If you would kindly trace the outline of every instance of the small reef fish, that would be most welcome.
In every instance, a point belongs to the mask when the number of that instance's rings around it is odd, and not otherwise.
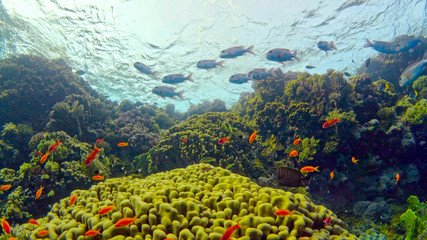
[[[270,77],[276,77],[276,75],[274,71],[274,69],[267,70],[266,68],[255,68],[248,73],[248,77],[249,77],[255,80],[261,80],[266,79]]]
[[[366,38],[367,43],[362,47],[366,48],[371,47],[377,51],[383,53],[390,54],[394,54],[398,53],[398,44],[394,43],[395,42],[379,41],[375,41],[375,40],[372,42],[367,39]]]
[[[251,80],[253,79],[246,74],[235,74],[233,75],[229,78],[229,82],[231,83],[238,84],[242,84],[248,82],[250,80]]]
[[[239,224],[240,223],[235,224],[237,225],[231,226],[226,230],[224,234],[221,238],[220,240],[231,240],[231,237],[235,231],[239,228],[241,228]]]
[[[95,144],[99,144],[104,143],[104,139],[97,139],[95,143]]]
[[[396,175],[396,180],[395,184],[397,185],[398,181],[400,180],[400,176],[398,172]]]
[[[310,69],[317,68],[315,66],[311,65],[306,65],[305,67],[306,69]]]
[[[328,217],[328,218],[323,221],[325,226],[328,225],[332,225],[331,222],[331,216]]]
[[[39,189],[40,190],[37,190],[36,194],[35,199],[39,199],[41,195],[44,188],[42,185]]]
[[[418,92],[415,90],[414,90],[409,94],[409,98],[414,99],[416,99],[418,95]]]
[[[236,58],[236,57],[244,55],[246,53],[250,53],[255,55],[256,54],[252,51],[254,47],[253,45],[247,48],[247,49],[242,46],[232,47],[221,51],[220,56],[218,57],[223,58]]]
[[[280,63],[284,64],[284,62],[293,60],[294,59],[298,60],[297,55],[297,51],[293,51],[295,52],[293,54],[289,49],[279,48],[275,48],[277,49],[273,49],[268,52],[267,51],[266,58],[267,60],[272,61],[280,62]]]
[[[333,171],[331,171],[330,176],[330,180],[332,180],[333,179],[335,175]]]
[[[257,135],[257,134],[259,131],[260,130],[255,130],[251,135],[249,139],[249,143],[252,143],[255,139]]]
[[[10,234],[11,232],[11,228],[9,223],[6,219],[2,219],[2,222],[1,223],[3,231],[7,234]]]
[[[42,156],[40,160],[40,164],[41,162],[42,164],[46,161],[50,154],[48,151],[47,153]]]
[[[299,187],[304,186],[305,180],[309,180],[297,169],[286,167],[279,167],[276,172],[276,180],[278,184],[278,185],[282,186],[293,187]]]
[[[293,213],[286,209],[281,209],[274,212],[274,214],[278,216],[286,216],[291,214]]]
[[[386,92],[389,88],[389,84],[387,83],[383,83],[385,84],[381,84],[379,88],[380,91],[382,91]]]
[[[155,78],[157,78],[157,73],[156,71],[152,71],[151,68],[140,62],[135,62],[133,65],[137,70],[148,75],[152,75]]]
[[[214,162],[217,160],[215,158],[209,157],[202,157],[204,158],[200,159],[200,163],[207,163]]]
[[[76,70],[75,73],[80,76],[84,75],[86,72],[82,70]]]
[[[109,206],[106,206],[100,209],[98,212],[99,215],[103,215],[108,214],[111,210],[115,208],[115,206],[111,206],[113,205]]]
[[[221,138],[218,142],[218,144],[222,144],[221,145],[227,142],[231,142],[230,141],[228,137],[223,137],[225,138]]]
[[[355,159],[354,155],[351,160],[353,163],[357,165],[357,162],[360,160]]]
[[[85,166],[89,166],[98,156],[98,154],[101,149],[96,147],[97,146],[95,146],[91,153],[90,153],[86,159],[85,164]]]
[[[293,143],[293,145],[297,145],[301,142],[301,138],[300,137],[296,139],[295,139]]]
[[[316,171],[321,172],[317,169],[321,166],[314,167],[312,166],[306,166],[304,167],[299,170],[303,173],[307,173]]]
[[[104,176],[98,175],[96,175],[91,178],[94,180],[99,180],[97,181],[101,180],[104,180]]]
[[[185,138],[183,138],[182,142],[185,143],[187,143],[188,139],[186,136]]]
[[[74,194],[71,198],[69,202],[69,205],[73,205],[76,201],[78,196],[78,194]]]
[[[9,184],[5,185],[0,185],[0,190],[3,191],[9,190],[12,186],[10,185],[12,184]]]
[[[196,63],[196,67],[200,69],[209,69],[216,68],[218,66],[223,66],[224,61],[216,62],[216,60],[201,60]]]
[[[114,226],[116,227],[114,228],[124,227],[129,225],[136,221],[137,217],[136,215],[135,217],[131,218],[123,218],[117,221]]]
[[[51,153],[57,149],[61,143],[58,139],[56,143],[51,145],[48,150],[49,153]]]
[[[101,234],[99,230],[89,230],[83,235],[86,236],[95,236],[99,234]]]
[[[327,51],[330,51],[335,49],[336,51],[337,49],[334,42],[332,41],[329,42],[325,41],[319,41],[317,44],[318,48],[321,50],[325,51],[327,54]]]
[[[49,234],[49,231],[45,229],[46,230],[42,230],[37,233],[37,237],[43,237]]]
[[[329,120],[325,122],[322,126],[323,129],[328,128],[334,125],[335,125],[335,124],[340,122],[338,118],[330,120]]]
[[[344,75],[348,77],[350,77],[352,75],[348,72],[344,72]]]
[[[27,222],[34,225],[40,226],[40,223],[34,219],[31,219]]]
[[[402,87],[412,83],[415,80],[425,72],[427,68],[427,49],[424,54],[422,59],[418,62],[410,65],[403,71],[400,77],[399,84]]]
[[[124,147],[129,146],[128,142],[124,143],[126,142],[121,142],[116,145],[119,147]]]
[[[162,82],[164,83],[171,84],[175,84],[182,83],[186,80],[193,82],[195,81],[192,78],[192,74],[190,74],[186,77],[182,74],[171,74],[164,77],[163,76]]]
[[[289,157],[294,157],[298,156],[298,151],[296,150],[294,150],[289,153]]]
[[[184,91],[176,92],[175,93],[175,88],[167,86],[157,86],[152,89],[152,93],[153,93],[163,98],[164,99],[166,99],[166,97],[173,98],[176,96],[177,96],[181,99],[183,99],[183,95]]]

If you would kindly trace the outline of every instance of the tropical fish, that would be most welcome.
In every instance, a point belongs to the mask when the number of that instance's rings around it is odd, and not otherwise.
[[[416,99],[418,95],[418,92],[415,90],[413,90],[409,95],[410,98],[412,99]]]
[[[76,202],[78,194],[75,194],[70,198],[69,205],[72,205]]]
[[[89,230],[83,235],[86,236],[95,236],[99,234],[101,234],[99,230]]]
[[[334,125],[335,125],[335,124],[340,122],[338,118],[330,120],[329,120],[325,122],[322,126],[323,129],[328,128]]]
[[[255,68],[248,73],[248,77],[249,77],[255,80],[261,80],[266,79],[269,77],[276,77],[276,72],[275,74],[274,69],[267,70],[266,68]]]
[[[399,42],[397,46],[397,51],[399,52],[408,51],[408,49],[411,53],[411,49],[413,52],[413,48],[417,46],[420,43],[422,43],[421,39],[413,39],[403,42]]]
[[[290,152],[289,157],[294,157],[298,156],[298,151],[296,150],[294,150]]]
[[[389,83],[384,83],[380,85],[379,90],[382,91],[386,92],[389,88]]]
[[[302,168],[299,170],[303,173],[313,172],[316,171],[321,172],[318,170],[319,166],[315,167],[311,166],[306,166]]]
[[[41,195],[44,188],[42,185],[39,189],[40,190],[37,190],[36,194],[35,199],[39,199]]]
[[[98,175],[96,175],[91,178],[94,180],[104,180],[104,176]]]
[[[157,78],[157,73],[156,71],[152,71],[151,68],[140,62],[135,62],[133,65],[137,70],[148,75],[152,75],[155,78]]]
[[[86,72],[82,70],[76,70],[75,73],[80,76],[84,75]]]
[[[231,240],[231,237],[233,233],[238,229],[236,228],[241,228],[238,222],[236,225],[232,226],[229,227],[225,232],[223,236],[222,236],[220,240]]]
[[[31,219],[27,222],[34,225],[40,226],[40,224],[37,220],[33,219]]]
[[[331,171],[330,176],[330,180],[332,180],[333,179],[335,174],[333,173],[335,172]]]
[[[175,91],[176,88],[171,87],[167,86],[157,86],[152,89],[152,93],[153,93],[163,98],[164,99],[166,99],[166,97],[175,98],[173,97],[177,96],[182,99],[183,99],[183,95],[184,91],[176,92]]]
[[[250,80],[251,80],[253,79],[246,74],[236,74],[232,75],[229,79],[229,81],[230,83],[241,84],[248,82]]]
[[[9,190],[12,186],[10,185],[12,184],[9,184],[5,185],[0,185],[0,190],[3,191]]]
[[[254,47],[253,45],[246,49],[242,46],[232,47],[221,51],[220,56],[218,57],[223,58],[236,58],[236,57],[244,55],[246,53],[250,53],[255,55],[256,54],[252,51]]]
[[[276,179],[277,183],[281,186],[294,187],[299,187],[303,186],[307,179],[301,172],[297,169],[286,167],[279,167],[276,172]]]
[[[117,228],[119,227],[123,227],[127,226],[131,224],[137,220],[137,216],[136,216],[132,218],[123,218],[117,221],[114,226]]]
[[[355,159],[354,155],[351,160],[353,163],[357,165],[357,162],[360,160]]]
[[[119,147],[124,147],[129,146],[128,142],[124,143],[126,142],[121,142],[116,145]]]
[[[344,75],[348,77],[350,77],[352,75],[348,72],[344,72]]]
[[[18,240],[18,239],[14,237],[10,237],[10,238],[7,239],[9,240]]]
[[[100,209],[98,212],[99,215],[104,215],[108,213],[114,208],[116,207],[112,205],[109,206],[106,206]]]
[[[163,83],[171,84],[175,84],[182,83],[186,80],[193,82],[195,81],[192,78],[192,74],[190,74],[186,77],[182,74],[170,74],[162,78],[162,80]]]
[[[215,158],[209,157],[202,157],[204,158],[200,159],[200,163],[207,163],[214,162],[217,160]]]
[[[397,184],[400,179],[400,176],[398,172],[396,175],[396,180],[395,184]]]
[[[310,69],[317,68],[315,66],[311,65],[306,65],[305,67],[306,69]]]
[[[38,237],[43,237],[49,234],[49,231],[45,229],[46,230],[42,230],[40,231],[36,234],[37,236]]]
[[[104,143],[104,139],[97,139],[95,143],[95,144],[99,144]]]
[[[41,162],[42,164],[46,161],[50,154],[48,151],[47,153],[42,156],[40,160],[40,164]]]
[[[373,43],[366,39],[367,43],[362,47],[366,48],[371,47],[375,49],[376,51],[388,54],[393,54],[398,53],[398,44],[397,44],[393,42],[381,41],[375,41],[374,39]]]
[[[216,68],[218,66],[223,66],[224,61],[216,62],[216,60],[201,60],[196,63],[196,67],[202,69],[209,69]]]
[[[323,221],[325,226],[328,225],[332,225],[330,221],[331,221],[331,216],[328,217],[328,218]]]
[[[290,215],[293,213],[286,209],[281,209],[274,212],[274,214],[278,216],[285,216]]]
[[[85,166],[89,166],[98,156],[98,154],[101,149],[96,147],[97,146],[95,146],[91,153],[90,153],[86,159],[85,164]]]
[[[255,139],[257,135],[257,133],[260,131],[258,130],[254,130],[254,131],[251,135],[249,139],[249,143],[252,143]]]
[[[425,74],[423,74],[427,68],[427,49],[424,54],[422,59],[418,62],[410,65],[403,71],[400,77],[399,84],[399,85],[403,87],[404,86],[410,84],[420,76]]]
[[[185,138],[183,138],[182,142],[185,143],[187,143],[188,139],[186,136]]]
[[[334,42],[332,41],[329,42],[325,41],[319,41],[317,44],[318,48],[321,50],[325,51],[327,54],[327,51],[330,51],[335,49],[336,51],[337,49]]]
[[[295,139],[293,143],[293,145],[297,145],[301,142],[301,138],[300,137],[296,139]]]
[[[2,219],[1,223],[3,231],[7,234],[10,234],[11,232],[11,228],[9,223],[6,219]]]
[[[57,149],[61,143],[58,139],[56,143],[51,145],[48,150],[49,153],[51,153]]]
[[[293,51],[295,52],[293,54],[289,49],[279,48],[275,48],[277,49],[273,49],[268,52],[267,51],[266,58],[267,60],[272,61],[280,62],[280,63],[284,64],[284,62],[293,60],[294,59],[298,60],[297,55],[297,51]]]
[[[367,68],[370,64],[371,58],[369,57],[365,62],[365,67]]]
[[[218,142],[218,144],[223,144],[230,141],[228,137],[223,137],[225,138],[221,138]]]

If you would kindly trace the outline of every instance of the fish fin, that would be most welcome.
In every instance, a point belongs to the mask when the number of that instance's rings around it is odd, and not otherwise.
[[[167,99],[163,96],[159,96],[162,98],[165,100]]]
[[[226,61],[223,60],[219,62],[218,61],[219,66],[223,67],[223,63]]]
[[[154,73],[153,71],[153,76],[156,80],[157,78],[157,73],[159,72],[156,71]]]
[[[184,90],[183,90],[179,92],[178,95],[180,98],[180,99],[184,99],[183,96]]]
[[[192,77],[192,73],[190,73],[187,78],[188,78],[189,81],[194,82],[194,79]]]
[[[331,41],[330,43],[332,48],[336,50],[338,50],[334,42],[335,41]]]
[[[283,61],[279,62],[283,65],[285,65],[285,63]]]
[[[318,166],[314,168],[314,170],[320,172],[319,169],[320,166]]]
[[[252,50],[253,50],[254,46],[253,44],[252,46],[251,46],[246,50],[250,53],[256,55]]]
[[[367,42],[367,43],[362,47],[367,48],[372,46],[372,43],[369,41],[371,40],[369,40],[366,38],[365,38]]]

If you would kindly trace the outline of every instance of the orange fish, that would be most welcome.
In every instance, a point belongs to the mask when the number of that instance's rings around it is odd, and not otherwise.
[[[297,145],[301,142],[301,138],[297,138],[299,139],[295,139],[293,143],[293,145]]]
[[[274,212],[274,214],[278,216],[286,216],[291,214],[293,213],[286,209],[281,209]]]
[[[33,224],[39,226],[40,226],[40,223],[34,219],[30,219],[28,222],[28,223]]]
[[[335,124],[340,122],[338,118],[334,119],[333,119],[325,122],[322,126],[322,128],[328,128],[334,125],[335,125]]]
[[[45,229],[46,230],[42,230],[37,233],[37,237],[43,237],[49,234],[49,231]]]
[[[115,225],[113,225],[117,228],[120,227],[124,227],[129,225],[133,223],[135,220],[136,222],[137,216],[136,216],[132,218],[123,218],[117,221]]]
[[[122,142],[121,142],[117,144],[118,147],[122,147],[129,146],[127,142],[126,143]]]
[[[223,138],[221,138],[218,142],[218,144],[223,144],[227,142],[230,142],[229,138],[225,137]]]
[[[104,180],[104,176],[98,175],[96,175],[91,178],[94,180]]]
[[[5,185],[0,185],[0,190],[3,191],[9,190],[12,186],[10,185],[12,184],[9,184]]]
[[[35,198],[37,199],[40,198],[41,195],[44,188],[42,185],[38,191],[37,189],[36,196]]]
[[[47,159],[49,157],[50,153],[49,152],[45,154],[41,157],[40,162],[40,163],[44,163]]]
[[[332,180],[334,176],[334,172],[332,171],[331,170],[330,177],[331,177],[330,180]]]
[[[95,144],[99,144],[104,142],[104,139],[97,139],[95,143]]]
[[[397,172],[396,177],[396,183],[394,184],[397,184],[400,179],[400,176]]]
[[[238,222],[236,225],[232,226],[229,227],[221,238],[220,240],[231,240],[231,237],[233,233],[238,229],[236,228],[241,228]]]
[[[319,166],[315,167],[311,166],[306,166],[302,168],[299,170],[303,173],[313,172],[316,171],[321,172],[318,170]]]
[[[95,236],[99,234],[101,234],[99,230],[89,230],[83,235],[88,236]]]
[[[298,156],[298,151],[296,150],[294,150],[290,152],[289,157],[294,157]]]
[[[182,141],[183,143],[187,143],[188,139],[186,136]]]
[[[355,159],[354,155],[351,160],[353,163],[357,165],[357,162],[360,160]]]
[[[58,139],[56,143],[51,145],[48,150],[49,153],[51,153],[57,149],[61,143]]]
[[[249,143],[252,143],[255,139],[257,135],[257,133],[260,131],[256,130],[251,134],[251,135],[249,139]]]
[[[3,231],[7,234],[10,234],[11,232],[11,228],[9,223],[6,219],[2,219],[2,222],[1,223]]]
[[[100,215],[104,215],[108,213],[114,208],[116,207],[114,206],[106,206],[102,208],[98,211],[99,216]]]
[[[97,146],[95,146],[91,153],[88,156],[85,162],[85,166],[89,166],[93,161],[94,160],[98,157],[98,154],[101,149],[96,147]]]
[[[78,194],[74,194],[71,198],[69,202],[69,205],[72,205],[76,202]]]
[[[9,240],[19,240],[17,238],[13,237],[9,238],[7,239]]]

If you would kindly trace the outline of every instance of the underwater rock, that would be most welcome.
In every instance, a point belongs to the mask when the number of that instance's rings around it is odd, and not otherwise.
[[[362,201],[358,201],[353,207],[353,214],[357,216],[363,217],[370,220],[375,221],[381,220],[384,221],[390,219],[391,212],[390,208],[386,202],[384,201],[378,202]]]
[[[353,207],[353,214],[356,216],[363,216],[365,211],[366,211],[368,207],[371,203],[370,201],[358,201],[360,202],[356,202]]]
[[[360,239],[361,240],[387,240],[387,236],[386,236],[382,234],[375,233],[371,234],[364,233],[359,237]]]

